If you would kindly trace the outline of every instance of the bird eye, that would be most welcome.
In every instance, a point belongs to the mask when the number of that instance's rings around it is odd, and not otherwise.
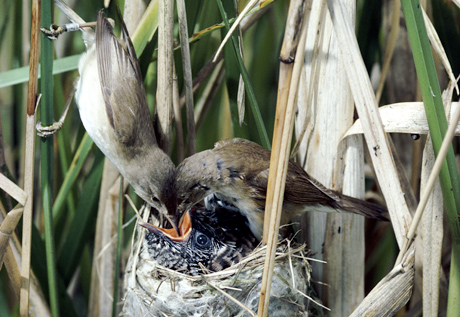
[[[210,244],[210,240],[205,234],[199,233],[198,233],[196,237],[196,243],[201,247],[206,247]]]

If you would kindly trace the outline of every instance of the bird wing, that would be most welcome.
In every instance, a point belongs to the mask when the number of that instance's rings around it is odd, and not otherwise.
[[[319,203],[322,204],[326,204],[335,207],[340,199],[340,195],[336,192],[327,188],[312,177],[307,174],[304,169],[297,164],[291,161],[288,168],[289,170],[286,180],[286,185],[285,190],[284,201],[289,203],[314,205]],[[268,184],[268,180],[269,168],[261,171],[252,177],[247,179],[249,183],[261,194],[265,197]]]
[[[120,142],[127,145],[132,145],[141,138],[137,135],[142,131],[141,126],[149,125],[152,126],[149,113],[140,70],[133,47],[123,20],[120,18],[123,44],[113,33],[113,27],[101,11],[98,16],[96,31],[96,45],[99,77],[103,96],[105,102],[107,115],[117,137]],[[153,127],[147,130],[150,131],[153,137]]]
[[[307,173],[301,166],[291,160],[289,163],[289,172],[286,181],[286,188],[285,199],[286,201],[298,204],[309,204],[314,205],[318,203],[330,205],[334,208],[340,199],[340,195],[336,192],[327,188]]]

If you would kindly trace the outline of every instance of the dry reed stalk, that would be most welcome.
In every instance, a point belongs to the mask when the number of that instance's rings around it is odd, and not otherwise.
[[[38,71],[40,44],[41,3],[40,0],[36,0],[32,2],[32,14],[30,52],[30,61],[28,99],[26,127],[26,141],[24,175],[24,189],[28,198],[25,204],[23,219],[21,276],[20,311],[20,316],[28,316],[29,312],[29,297],[30,275],[31,237],[32,221],[33,193],[35,142],[35,109],[39,100],[37,96]]]
[[[179,91],[177,76],[176,69],[175,70],[175,63],[173,68],[174,72],[173,83],[173,107],[175,124],[176,136],[176,141],[177,157],[179,162],[185,159],[184,142],[184,138],[182,124],[182,118],[180,110]]]
[[[309,21],[309,33],[305,49],[307,58],[304,67],[305,78],[299,92],[298,115],[296,122],[296,134],[301,156],[300,161],[304,164],[307,171],[326,186],[340,191],[343,182],[343,192],[354,197],[364,197],[364,179],[362,142],[361,137],[340,144],[342,136],[352,124],[354,107],[344,67],[340,59],[340,51],[330,17],[327,13],[326,3],[317,2],[312,5]],[[355,215],[337,214],[310,213],[303,217],[303,238],[307,239],[310,247],[317,252],[317,257],[327,259],[328,266],[313,265],[313,275],[316,280],[323,281],[331,287],[318,289],[327,306],[338,315],[347,315],[357,306],[364,296],[364,218]],[[353,22],[353,3],[348,3],[347,19]]]
[[[18,239],[16,233],[12,232],[11,236],[8,238],[9,242],[6,246],[4,256],[4,261],[3,263],[16,296],[20,300],[21,281],[22,277],[18,267],[21,266],[22,249]],[[30,272],[29,303],[29,307],[28,311],[30,316],[51,316],[47,301],[41,290],[38,282],[32,270]],[[9,222],[8,215],[3,208],[0,217],[0,221],[2,224]],[[9,214],[13,212],[15,213],[13,208]]]
[[[158,72],[156,103],[156,111],[158,116],[160,135],[159,146],[169,155],[171,151],[172,129],[172,121],[173,111],[172,107],[173,69],[173,57],[174,59],[173,42],[174,36],[173,34],[174,0],[160,0],[159,4],[158,25]]]
[[[127,28],[129,34],[134,35],[140,20],[141,20],[146,10],[146,3],[142,0],[132,0],[125,2],[124,6],[123,15],[123,19]]]
[[[117,233],[117,210],[119,187],[119,172],[106,157],[104,167],[100,192],[94,247],[90,293],[88,306],[89,316],[110,316],[112,311],[112,296],[113,292],[115,244],[111,244],[112,238]]]
[[[343,62],[345,66],[358,113],[362,122],[364,132],[378,180],[387,202],[398,245],[402,245],[408,228],[412,218],[408,210],[405,200],[395,168],[386,136],[383,127],[376,102],[375,96],[364,65],[354,33],[354,29],[347,23],[346,16],[346,8],[339,1],[329,0],[327,2],[332,17],[333,23],[341,49]]]
[[[423,240],[423,248],[418,248],[424,251],[419,253],[423,260],[423,310],[430,315],[435,315],[439,312],[438,307],[440,285],[446,279],[440,267],[443,232],[442,217],[443,219],[442,206],[442,195],[438,186],[428,201],[425,213],[424,227],[423,231],[419,230],[419,234],[430,238]],[[408,103],[399,103],[380,107],[379,109],[385,129],[387,133],[393,132],[415,134],[427,134],[429,130],[422,102],[410,102]],[[422,191],[425,191],[426,182],[434,162],[434,156],[431,143],[427,142],[425,146],[423,161],[422,178]],[[455,131],[456,135],[460,135],[460,123],[455,121],[456,119],[454,114],[459,111],[460,107],[459,102],[452,102],[450,109],[450,130],[455,126]],[[363,133],[360,119],[358,119],[350,130],[349,130],[344,138],[359,133]]]
[[[11,241],[10,245],[8,245],[6,255],[4,260],[4,264],[16,295],[19,297],[22,276],[19,271],[18,263],[20,266],[21,260],[21,248],[16,235]],[[46,317],[51,315],[48,303],[32,270],[30,273],[29,302],[28,316]]]
[[[196,104],[194,118],[197,131],[201,126],[207,113],[210,108],[224,77],[224,65],[223,61],[220,61],[217,66],[212,73],[199,99]]]
[[[384,86],[390,66],[390,63],[394,53],[397,41],[400,28],[400,17],[401,5],[400,1],[393,1],[393,8],[391,22],[391,30],[386,40],[384,57],[383,62],[380,79],[376,93],[376,98],[378,104],[380,101]]]
[[[299,163],[310,173],[315,177],[319,177],[315,170],[320,171],[324,169],[324,163],[317,169],[311,162],[307,164],[307,160],[315,159],[316,155],[312,150],[314,146],[317,149],[310,141],[317,130],[314,122],[316,119],[316,104],[320,108],[327,107],[327,98],[319,98],[330,94],[320,94],[319,92],[324,90],[323,85],[329,85],[330,81],[323,78],[324,69],[328,66],[326,53],[329,49],[328,44],[331,31],[331,24],[327,22],[327,8],[325,2],[315,1],[310,10],[308,34],[305,50],[306,55],[303,76],[304,84],[300,86],[298,97],[298,115],[296,119],[296,135],[299,153]],[[321,260],[323,257],[321,250],[324,243],[326,224],[326,216],[319,213],[312,213],[301,217],[301,226],[302,230],[301,235],[302,241],[308,241],[310,248],[318,252],[316,257]],[[315,280],[322,281],[324,267],[316,263],[312,263],[312,275]],[[318,180],[325,182],[325,186],[330,186],[325,176]],[[316,287],[320,298],[322,294],[322,288]],[[304,225],[308,223],[308,227]]]
[[[407,303],[410,298],[412,291],[412,286],[414,274],[413,261],[414,263],[414,246],[412,245],[404,257],[401,263],[393,268],[374,288],[365,298],[354,312],[350,316],[356,317],[361,316],[393,316]]]
[[[416,230],[423,214],[424,209],[429,198],[436,181],[438,181],[438,176],[445,158],[448,150],[452,143],[452,140],[455,134],[456,126],[459,121],[460,117],[460,107],[458,107],[455,112],[451,119],[451,123],[448,128],[437,157],[429,176],[428,180],[426,182],[425,187],[422,193],[419,204],[416,211],[412,222],[407,235],[407,239],[408,243],[414,239]],[[401,259],[402,255],[405,251],[405,248],[402,248],[400,253],[396,262],[397,264]],[[429,142],[426,143],[430,146]]]
[[[177,9],[179,26],[179,30],[181,46],[181,51],[184,74],[185,100],[187,120],[188,148],[188,154],[191,155],[195,154],[196,150],[195,122],[194,117],[193,90],[192,72],[191,67],[190,52],[188,38],[187,18],[185,4],[184,0],[177,0]]]
[[[426,116],[423,111],[423,102],[405,102],[392,104],[379,107],[379,111],[386,133],[396,133],[419,134],[428,134],[429,130]],[[363,134],[364,132],[361,119],[357,119],[353,125],[344,136],[344,139],[349,136],[357,134]],[[460,106],[460,102],[452,102],[449,117],[452,117]],[[455,132],[456,135],[460,135],[460,123],[457,122]]]
[[[431,237],[428,239],[424,239],[423,252],[424,257],[423,266],[423,314],[429,316],[436,316],[439,312],[439,298],[442,270],[441,266],[442,248],[442,244],[444,233],[444,228],[443,221],[444,217],[443,205],[443,198],[440,184],[438,180],[433,189],[427,202],[423,216],[423,232],[426,237]],[[423,153],[423,160],[420,187],[421,192],[425,192],[427,187],[427,181],[434,164],[435,158],[432,144],[428,137]]]
[[[287,170],[289,159],[289,151],[292,137],[297,90],[300,77],[301,68],[303,64],[304,50],[307,32],[307,23],[302,23],[305,15],[305,2],[300,0],[291,2],[288,15],[283,43],[280,54],[280,73],[276,112],[268,181],[263,240],[267,245],[267,254],[265,261],[258,311],[258,316],[267,316],[270,298],[271,284],[273,276],[275,253],[277,242],[281,216]]]
[[[453,90],[456,85],[456,81],[451,81],[449,87],[443,94],[443,102],[447,111],[451,109],[451,114],[448,118],[450,123],[437,157],[435,159],[431,138],[428,137],[423,154],[424,163],[422,169],[420,202],[415,215],[413,223],[408,234],[409,241],[414,234],[422,213],[425,210],[423,217],[423,229],[418,231],[423,233],[428,239],[424,239],[423,252],[423,313],[427,315],[434,315],[439,314],[440,290],[442,284],[446,279],[444,272],[441,265],[442,257],[442,246],[444,229],[443,226],[443,197],[438,177],[442,162],[443,162],[458,126],[460,117],[460,106],[457,104],[456,110],[451,102]]]
[[[334,28],[337,34],[342,54],[342,59],[344,63],[360,119],[362,120],[363,128],[370,154],[376,173],[387,203],[398,244],[403,245],[409,224],[412,220],[407,206],[399,179],[392,157],[387,137],[384,132],[381,119],[377,109],[377,103],[358,47],[354,29],[347,21],[346,6],[338,1],[327,0],[329,11],[332,17]],[[360,314],[374,312],[376,305],[387,313],[398,310],[409,300],[413,284],[413,271],[414,251],[413,247],[404,255],[404,259],[410,259],[401,270],[404,269],[403,279],[399,279],[399,275],[390,273],[385,279],[388,283],[395,283],[404,290],[402,300],[397,300],[392,293],[386,293],[385,289],[376,287],[373,296],[377,293],[378,302],[370,300],[371,296],[367,296],[355,312]]]
[[[15,258],[12,250],[9,244],[7,244],[5,249],[4,256],[4,267],[6,268],[9,279],[14,292],[18,300],[20,298],[21,280],[21,275],[19,270],[18,263]]]
[[[10,238],[14,231],[23,213],[24,207],[17,207],[9,212],[0,224],[0,270],[3,263],[4,256],[9,245]]]
[[[26,192],[5,176],[4,175],[0,173],[0,188],[13,198],[20,204],[23,206],[26,204],[27,198],[28,197]]]

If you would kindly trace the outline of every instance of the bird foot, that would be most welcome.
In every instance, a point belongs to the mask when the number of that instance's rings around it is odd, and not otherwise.
[[[63,125],[63,121],[54,122],[52,125],[48,126],[43,126],[39,120],[36,124],[37,135],[41,137],[48,137],[55,134],[55,133],[61,129]]]
[[[79,29],[79,27],[77,23],[69,23],[71,24],[66,24],[62,26],[59,26],[55,24],[51,24],[49,30],[45,28],[40,28],[41,31],[46,35],[48,39],[52,40],[56,40],[60,35],[70,30]]]
[[[37,135],[41,137],[48,137],[55,134],[55,133],[61,129],[63,125],[69,109],[72,100],[75,92],[75,85],[74,83],[74,87],[68,97],[65,108],[59,120],[59,121],[53,123],[52,125],[48,126],[43,126],[39,120],[36,124]]]
[[[48,39],[52,40],[56,40],[60,35],[66,32],[69,32],[76,31],[84,27],[91,27],[96,25],[96,22],[91,22],[87,23],[81,23],[83,24],[75,23],[70,23],[60,26],[53,24],[51,24],[49,30],[45,28],[40,28],[41,31],[46,35]]]

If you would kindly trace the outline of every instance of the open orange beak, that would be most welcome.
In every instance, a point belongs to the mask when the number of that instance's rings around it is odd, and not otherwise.
[[[179,235],[175,228],[167,229],[162,228],[146,223],[139,224],[148,230],[154,233],[161,233],[173,241],[178,242],[182,242],[187,241],[192,229],[191,223],[191,219],[189,211],[187,211],[182,218],[179,224]]]

